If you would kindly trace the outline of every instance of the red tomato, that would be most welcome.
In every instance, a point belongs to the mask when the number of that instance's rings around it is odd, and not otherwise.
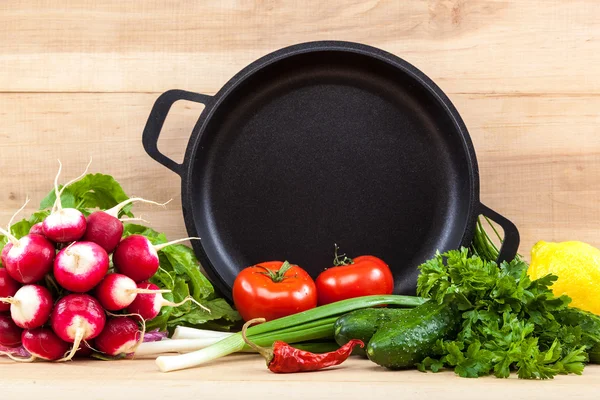
[[[337,247],[336,250],[335,266],[324,271],[317,277],[316,284],[318,295],[318,304],[323,305],[346,299],[370,295],[393,294],[394,279],[391,271],[387,264],[382,260],[376,257],[367,255],[354,258],[353,260],[346,257],[340,260],[337,254]]]
[[[306,271],[295,265],[291,265],[287,262],[275,261],[270,261],[246,268],[239,273],[234,282],[233,289],[233,299],[236,307],[243,319],[247,321],[254,318],[264,318],[268,321],[307,310],[317,306],[317,294],[314,281]]]

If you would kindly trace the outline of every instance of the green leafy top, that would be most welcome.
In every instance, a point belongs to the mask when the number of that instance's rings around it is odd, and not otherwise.
[[[89,174],[85,176],[80,180],[69,185],[63,192],[61,196],[61,201],[64,208],[77,208],[87,216],[95,209],[99,209],[106,210],[116,205],[129,198],[125,193],[120,184],[111,176],[98,173],[96,174]],[[42,221],[48,216],[53,205],[56,200],[56,195],[53,188],[40,203],[39,211],[32,214],[29,218],[21,220],[10,227],[12,233],[16,238],[20,238],[28,233],[33,225]],[[131,211],[131,203],[121,210],[121,214],[132,217]],[[0,234],[0,251],[7,242],[7,238]]]
[[[163,294],[165,298],[178,303],[190,295],[212,311],[210,313],[191,302],[186,303],[178,308],[163,307],[160,314],[152,320],[147,322],[147,329],[173,330],[177,325],[194,326],[201,326],[212,329],[228,329],[241,319],[238,313],[230,307],[224,299],[218,297],[212,285],[199,269],[197,260],[193,252],[189,247],[182,245],[171,245],[159,251],[160,269],[151,279],[153,283],[164,289],[170,289],[173,293]],[[167,242],[166,236],[150,228],[134,224],[125,224],[124,236],[139,234],[145,236],[154,244],[158,244]]]
[[[190,301],[177,308],[163,307],[159,316],[147,323],[147,329],[172,329],[178,325],[200,326],[209,329],[229,329],[233,324],[241,319],[239,315],[224,299],[220,298],[209,281],[200,271],[198,261],[190,248],[183,245],[171,245],[159,251],[160,269],[151,280],[161,288],[170,289],[172,293],[164,294],[165,298],[178,302],[190,296],[210,309],[210,313]],[[77,208],[87,216],[96,209],[107,210],[129,198],[120,185],[112,176],[97,173],[87,175],[80,180],[68,186],[61,195],[61,201],[64,208]],[[11,225],[11,232],[18,238],[26,235],[34,224],[42,221],[48,215],[56,199],[55,191],[51,190],[40,204],[40,209],[28,218]],[[168,242],[165,235],[145,226],[125,223],[124,228],[124,235],[141,234],[155,244]],[[120,214],[132,217],[131,203],[122,209]],[[0,252],[7,242],[7,238],[0,236]],[[54,279],[49,275],[47,279],[50,286]]]
[[[436,371],[443,367],[452,367],[462,377],[475,377],[493,373],[498,377],[508,377],[512,369],[516,370],[520,378],[535,379],[546,379],[562,373],[581,373],[587,358],[586,351],[600,339],[600,317],[567,307],[571,300],[568,296],[555,297],[550,288],[558,277],[550,275],[532,281],[527,274],[527,264],[519,259],[499,265],[471,254],[464,248],[437,255],[419,267],[421,273],[418,279],[418,294],[437,302],[455,305],[462,311],[462,328],[455,340],[443,340],[438,342],[434,349],[435,358],[429,357],[417,366],[422,370],[429,369]],[[595,335],[587,335],[579,324],[584,319],[595,326]]]
[[[64,208],[75,208],[81,210],[85,215],[89,214],[91,210],[96,209],[106,210],[116,205],[129,198],[125,193],[120,184],[111,176],[98,173],[96,174],[89,174],[85,176],[80,180],[69,185],[63,192],[61,196],[61,203]],[[40,210],[51,209],[56,199],[55,190],[51,190],[45,198],[40,202]],[[130,216],[131,203],[122,209],[120,213]]]

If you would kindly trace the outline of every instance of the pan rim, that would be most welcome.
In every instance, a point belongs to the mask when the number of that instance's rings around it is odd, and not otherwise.
[[[478,212],[480,200],[479,172],[474,147],[467,129],[457,110],[446,94],[426,75],[412,64],[393,54],[375,47],[353,42],[341,41],[314,41],[296,44],[277,50],[258,59],[241,70],[225,83],[223,87],[219,90],[205,106],[192,131],[186,150],[182,165],[181,176],[182,181],[181,192],[183,215],[187,231],[190,236],[197,236],[196,220],[192,203],[192,191],[189,183],[193,173],[194,163],[199,147],[200,141],[213,115],[226,98],[241,84],[247,79],[262,69],[287,58],[308,53],[333,51],[354,53],[373,58],[386,63],[406,74],[429,93],[443,109],[452,122],[454,130],[459,134],[466,161],[469,174],[469,202],[465,228],[461,241],[461,245],[465,245],[473,239],[474,227]],[[201,241],[193,241],[192,245],[204,269],[217,287],[227,298],[231,299],[231,287],[222,277],[208,256]]]

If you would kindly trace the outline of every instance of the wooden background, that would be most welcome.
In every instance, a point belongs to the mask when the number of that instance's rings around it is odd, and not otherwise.
[[[510,0],[284,1],[214,0],[196,1],[52,0],[0,1],[0,221],[1,227],[29,195],[33,200],[29,213],[50,188],[60,158],[65,165],[63,182],[79,174],[93,154],[92,171],[113,174],[129,193],[157,200],[176,199],[167,209],[141,207],[143,216],[172,238],[186,235],[180,209],[178,177],[149,158],[141,146],[141,133],[154,100],[162,92],[175,87],[212,95],[235,73],[255,59],[281,47],[305,41],[332,39],[362,42],[385,49],[416,65],[441,86],[458,108],[472,135],[481,168],[482,201],[516,222],[522,234],[522,253],[527,254],[534,241],[577,239],[600,245],[600,2],[596,0]],[[20,398],[25,387],[47,398],[64,398],[64,393],[79,393],[95,386],[93,398],[122,397],[152,391],[160,397],[191,394],[232,397],[242,394],[250,398],[313,398],[352,397],[389,398],[390,393],[467,398],[569,397],[596,398],[598,391],[598,368],[590,367],[583,377],[559,377],[553,382],[521,382],[490,379],[458,380],[450,373],[435,375],[387,373],[354,359],[340,369],[316,374],[279,376],[265,372],[263,361],[255,357],[241,363],[221,362],[202,369],[166,375],[159,374],[151,360],[107,366],[93,362],[50,366],[41,365],[16,367],[12,364],[0,365],[0,387],[6,398]],[[195,104],[181,103],[173,109],[158,147],[180,161],[191,129],[201,110]],[[99,386],[90,381],[102,375],[107,383]]]
[[[172,238],[186,235],[180,210],[178,177],[149,158],[141,146],[141,133],[153,102],[161,92],[175,87],[212,95],[236,72],[257,58],[279,48],[304,41],[335,39],[362,42],[390,51],[419,67],[446,91],[463,116],[475,144],[481,171],[482,201],[516,222],[522,234],[521,252],[527,254],[534,241],[578,239],[600,246],[600,40],[600,2],[593,0],[522,0],[274,1],[225,0],[188,1],[28,0],[0,2],[0,163],[2,190],[0,194],[0,226],[29,195],[33,200],[29,213],[49,190],[60,158],[65,166],[62,182],[80,173],[91,155],[95,156],[91,170],[115,175],[128,193],[157,200],[176,199],[167,210],[140,207],[143,216]],[[181,103],[173,109],[158,147],[180,161],[200,108],[190,103]]]

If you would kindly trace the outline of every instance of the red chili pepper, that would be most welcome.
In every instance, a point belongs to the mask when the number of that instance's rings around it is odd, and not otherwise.
[[[281,341],[275,341],[271,349],[265,348],[257,345],[249,340],[246,336],[246,329],[252,324],[256,322],[265,322],[265,318],[258,318],[247,321],[242,330],[242,337],[246,343],[260,354],[266,359],[269,370],[276,373],[289,373],[310,371],[314,371],[340,364],[346,360],[351,354],[354,347],[358,345],[362,348],[364,344],[361,340],[353,339],[335,351],[319,354],[301,350],[293,347]]]

